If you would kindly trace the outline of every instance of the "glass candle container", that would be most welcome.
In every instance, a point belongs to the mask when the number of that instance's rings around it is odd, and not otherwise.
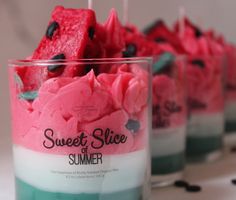
[[[187,117],[186,90],[185,63],[185,58],[179,56],[177,57],[170,53],[164,53],[154,59],[153,72],[153,116],[152,127],[153,127],[151,144],[152,154],[152,184],[154,187],[167,186],[182,178],[185,165],[185,157]]]
[[[193,56],[188,58],[188,64],[186,70],[187,77],[188,83],[188,92],[189,118],[187,138],[187,154],[188,160],[192,162],[213,161],[219,158],[222,152],[223,137],[224,129],[224,79],[223,56]]]
[[[16,184],[16,200],[31,200],[35,199],[50,200],[58,199],[63,200],[87,199],[94,200],[144,200],[149,199],[150,159],[149,146],[150,118],[150,72],[151,58],[131,58],[129,59],[96,59],[69,61],[63,60],[46,61],[42,60],[15,60],[9,62],[9,72],[11,101],[13,148]]]

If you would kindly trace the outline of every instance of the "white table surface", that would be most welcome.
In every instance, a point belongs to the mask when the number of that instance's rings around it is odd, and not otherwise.
[[[196,165],[188,166],[186,170],[186,180],[194,184],[198,184],[202,186],[202,192],[198,193],[188,193],[181,189],[171,187],[159,189],[152,190],[152,200],[236,200],[236,186],[231,184],[231,179],[236,178],[236,154],[232,154],[226,153],[223,158],[219,161],[214,163],[201,165]],[[11,153],[11,149],[9,143],[3,140],[4,141],[0,141],[0,200],[14,200],[14,184],[12,160]]]

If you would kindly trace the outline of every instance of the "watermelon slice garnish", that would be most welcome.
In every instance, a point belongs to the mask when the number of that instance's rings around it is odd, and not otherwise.
[[[96,20],[94,11],[87,9],[67,9],[61,6],[57,6],[52,13],[52,15],[46,32],[33,54],[31,58],[34,60],[57,60],[59,63],[63,60],[75,60],[83,58],[86,50],[87,45],[93,40],[94,35],[96,31]],[[20,67],[15,70],[17,74],[23,82],[23,87],[22,92],[26,93],[27,95],[38,90],[42,83],[49,78],[59,76],[63,76],[70,77],[79,76],[84,70],[82,66],[76,66],[74,65],[66,66],[62,64],[50,65],[47,67]],[[20,95],[23,97],[25,95]]]

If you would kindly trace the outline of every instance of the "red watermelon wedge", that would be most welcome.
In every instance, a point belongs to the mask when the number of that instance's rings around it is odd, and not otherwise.
[[[61,6],[57,6],[52,13],[52,15],[46,32],[32,56],[32,60],[74,60],[84,58],[85,51],[88,44],[90,44],[93,39],[95,33],[96,23],[96,19],[94,11],[86,9],[67,9]],[[59,64],[42,68],[36,67],[28,67],[21,69],[23,70],[18,69],[17,73],[24,85],[23,92],[37,91],[43,81],[47,80],[48,78],[60,76],[67,76],[73,77],[79,75],[83,68],[84,67],[72,66],[64,66]]]

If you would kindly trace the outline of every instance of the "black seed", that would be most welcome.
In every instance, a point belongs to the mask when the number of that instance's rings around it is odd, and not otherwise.
[[[189,185],[186,181],[180,180],[176,181],[174,184],[176,187],[185,188],[189,186]]]
[[[125,29],[127,32],[133,33],[133,30],[129,27],[126,26]]]
[[[226,86],[228,90],[236,90],[236,86],[233,85],[228,83]],[[235,147],[235,152],[236,150],[236,145]]]
[[[85,71],[86,74],[90,72],[92,68],[92,66],[90,65],[85,65],[85,69],[84,67]]]
[[[89,38],[92,40],[93,40],[95,32],[95,31],[94,27],[90,27],[88,31]]]
[[[236,179],[232,179],[231,182],[233,185],[236,185]]]
[[[124,51],[123,52],[123,57],[127,58],[130,57],[135,57],[137,52],[137,48],[135,44],[129,44],[126,46],[126,50]]]
[[[230,150],[232,153],[236,153],[236,146],[233,146],[233,148],[232,146]]]
[[[48,71],[53,72],[55,72],[60,69],[64,67],[63,63],[62,65],[52,65],[47,67]],[[64,54],[59,54],[50,59],[52,60],[62,60],[66,59],[66,58]],[[61,62],[63,61],[59,61]]]
[[[65,59],[65,55],[63,54],[59,54],[55,56],[51,59],[54,60],[64,60]]]
[[[202,190],[200,186],[194,185],[190,185],[186,187],[186,191],[189,192],[200,192]]]
[[[87,64],[89,65],[85,65],[85,72],[86,74],[90,72],[92,70],[93,70],[95,75],[98,75],[99,73],[98,67],[94,67],[94,66]]]
[[[131,119],[130,118],[125,126],[128,130],[134,133],[138,132],[140,128],[140,122],[136,120]]]
[[[160,43],[166,43],[167,41],[165,38],[161,37],[157,37],[155,40],[155,42]]]
[[[52,39],[53,36],[55,31],[59,28],[59,24],[55,21],[51,23],[48,27],[47,31],[46,32],[46,36],[48,39]]]
[[[203,60],[199,59],[194,59],[196,60],[192,60],[191,63],[194,65],[196,65],[200,67],[200,68],[204,68],[205,66],[205,62]]]
[[[199,28],[195,27],[195,35],[198,39],[199,38],[202,36],[203,36],[203,34],[201,30]]]
[[[157,28],[164,25],[164,24],[163,20],[158,19],[158,20],[153,23],[146,28],[145,28],[143,32],[146,34],[150,33],[150,32],[156,28]]]
[[[160,19],[156,21],[155,24],[156,27],[159,27],[164,25],[164,21],[161,19]]]

